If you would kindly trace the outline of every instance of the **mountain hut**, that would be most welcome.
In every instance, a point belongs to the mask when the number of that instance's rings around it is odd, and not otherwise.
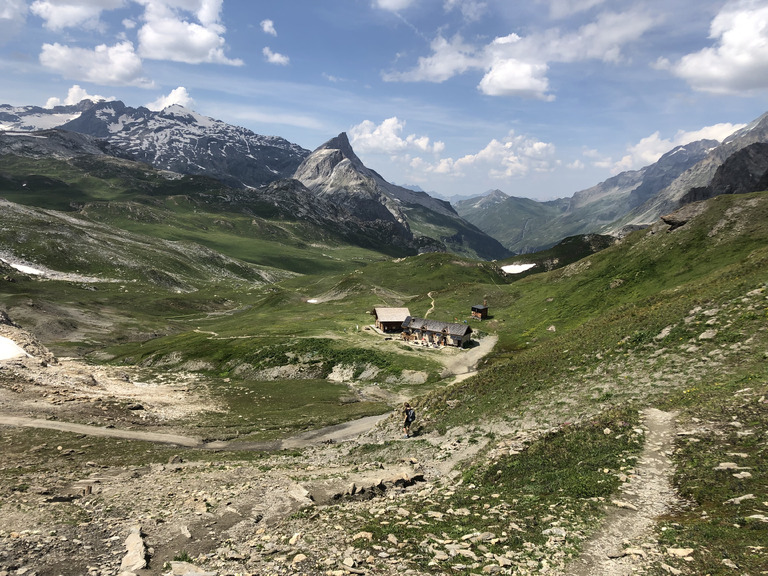
[[[374,315],[376,319],[375,327],[383,332],[401,332],[404,321],[410,316],[410,312],[408,308],[391,308],[379,307],[374,309]]]
[[[472,328],[465,324],[455,323],[449,323],[426,319],[408,316],[402,324],[403,336],[405,340],[420,342],[425,345],[451,346],[462,347],[471,340]]]
[[[471,314],[472,318],[483,320],[488,318],[489,307],[486,302],[481,305],[476,305],[471,307]]]

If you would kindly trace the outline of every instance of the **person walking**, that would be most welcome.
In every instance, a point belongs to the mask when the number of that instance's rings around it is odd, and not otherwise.
[[[404,420],[403,427],[404,437],[409,439],[410,435],[410,429],[411,425],[415,419],[416,415],[415,409],[411,407],[409,403],[405,401],[403,409]]]

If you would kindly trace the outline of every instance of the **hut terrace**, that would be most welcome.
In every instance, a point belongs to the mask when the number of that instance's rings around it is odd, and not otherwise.
[[[457,323],[449,323],[408,316],[402,325],[404,340],[428,345],[461,347],[470,341],[472,328],[465,324]]]

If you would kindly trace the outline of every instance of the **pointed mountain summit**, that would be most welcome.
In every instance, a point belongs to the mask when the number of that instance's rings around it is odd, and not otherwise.
[[[342,206],[363,221],[378,221],[392,225],[415,238],[433,239],[428,243],[430,251],[434,249],[433,241],[438,241],[446,250],[484,259],[504,258],[509,253],[500,243],[460,217],[448,202],[436,199],[422,191],[416,191],[389,183],[375,171],[365,166],[353,149],[345,132],[341,133],[316,149],[298,167],[293,177],[320,198]]]

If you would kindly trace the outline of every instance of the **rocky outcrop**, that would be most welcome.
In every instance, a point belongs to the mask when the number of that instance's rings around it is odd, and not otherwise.
[[[768,189],[768,143],[759,142],[749,145],[730,156],[716,171],[709,185],[691,189],[679,200],[683,204],[704,200],[723,194],[741,194],[764,190]]]

